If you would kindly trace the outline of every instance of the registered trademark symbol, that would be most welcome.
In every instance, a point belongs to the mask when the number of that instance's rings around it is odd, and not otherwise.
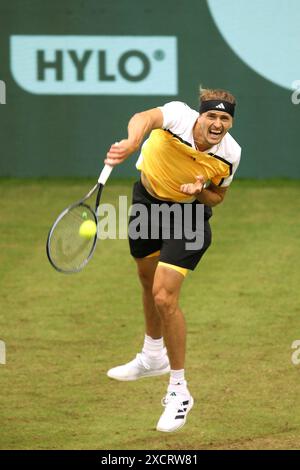
[[[160,60],[159,61],[164,59],[165,57],[165,52],[162,50],[158,50],[154,51],[153,55],[156,60]]]

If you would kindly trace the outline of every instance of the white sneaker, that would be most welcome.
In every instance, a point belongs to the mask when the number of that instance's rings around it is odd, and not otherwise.
[[[170,372],[170,368],[168,356],[166,354],[163,360],[159,367],[151,367],[146,361],[143,353],[138,353],[135,359],[128,363],[120,366],[115,367],[111,369],[107,372],[108,377],[121,381],[131,381],[136,380],[143,377],[158,376],[165,374]]]
[[[188,412],[190,411],[193,406],[194,402],[193,398],[188,392],[185,394],[177,392],[171,391],[162,399],[162,404],[165,408],[165,410],[161,416],[158,422],[156,429],[163,432],[172,432],[177,430],[184,426],[186,421]]]

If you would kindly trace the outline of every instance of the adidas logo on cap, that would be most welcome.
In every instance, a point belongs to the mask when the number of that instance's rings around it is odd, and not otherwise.
[[[220,103],[220,104],[216,106],[216,110],[217,108],[220,109],[225,109],[225,107],[223,103]]]

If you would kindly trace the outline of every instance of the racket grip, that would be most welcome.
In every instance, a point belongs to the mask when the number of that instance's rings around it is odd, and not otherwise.
[[[105,185],[105,184],[111,173],[113,169],[114,168],[106,164],[101,172],[99,177],[98,179],[98,183]]]

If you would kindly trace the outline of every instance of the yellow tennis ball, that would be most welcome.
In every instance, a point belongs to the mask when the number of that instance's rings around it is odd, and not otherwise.
[[[85,220],[80,226],[79,231],[79,235],[84,238],[88,239],[94,237],[96,233],[97,229],[96,223],[92,220]]]

